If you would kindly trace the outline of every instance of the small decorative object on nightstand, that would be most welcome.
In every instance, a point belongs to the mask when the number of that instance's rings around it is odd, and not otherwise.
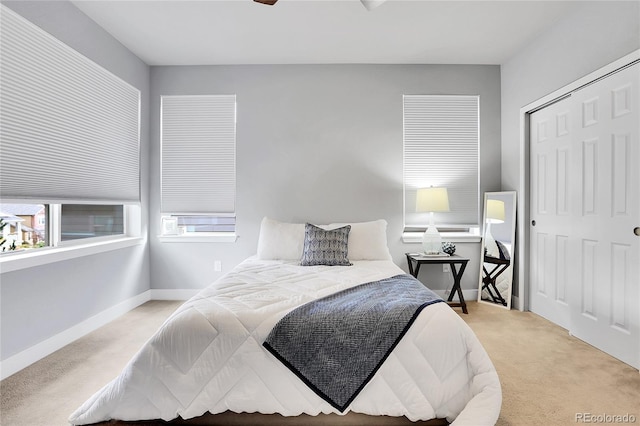
[[[443,242],[442,245],[442,252],[443,252],[449,255],[453,255],[455,253],[456,249],[456,245],[450,242]]]

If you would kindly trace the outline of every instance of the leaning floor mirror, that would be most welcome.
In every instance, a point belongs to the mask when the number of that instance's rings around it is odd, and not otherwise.
[[[488,192],[484,194],[483,233],[481,248],[481,265],[478,301],[510,309],[511,305],[513,277],[514,273],[513,262],[515,239],[516,211],[516,191],[506,191],[504,192]]]

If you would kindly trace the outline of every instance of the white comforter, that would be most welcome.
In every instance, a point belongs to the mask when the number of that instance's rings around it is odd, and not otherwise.
[[[279,413],[286,416],[337,412],[261,346],[271,329],[287,312],[304,303],[356,285],[389,277],[404,272],[390,261],[360,261],[351,267],[299,266],[292,262],[261,261],[250,258],[184,304],[169,318],[116,378],[95,394],[69,417],[72,424],[87,424],[113,419],[126,420],[192,418],[206,413],[239,412]],[[497,374],[486,352],[465,322],[447,304],[439,303],[425,308],[389,357],[347,410],[372,415],[406,416],[413,421],[445,417],[456,425],[488,425],[496,423],[501,405],[501,388]]]

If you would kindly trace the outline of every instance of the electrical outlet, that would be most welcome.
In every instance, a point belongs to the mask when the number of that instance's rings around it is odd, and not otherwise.
[[[217,260],[215,261],[214,262],[214,271],[219,272],[221,271],[221,261]]]
[[[443,273],[450,273],[450,265],[448,264],[444,264],[442,265],[443,269]]]

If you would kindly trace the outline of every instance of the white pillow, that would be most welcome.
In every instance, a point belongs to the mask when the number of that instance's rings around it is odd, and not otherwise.
[[[261,223],[257,252],[258,259],[265,260],[297,260],[301,259],[303,251],[305,228],[305,224],[287,223],[279,222],[275,220],[264,217]]]
[[[298,260],[302,258],[305,234],[305,224],[289,223],[280,222],[266,217],[262,221],[259,236],[257,254],[258,259],[265,260]],[[387,236],[386,231],[387,223],[384,219],[374,221],[354,223],[336,223],[328,225],[315,225],[324,229],[331,230],[347,225],[351,225],[351,230],[348,239],[348,250],[347,257],[350,261],[355,260],[392,260],[387,244]]]
[[[357,260],[392,260],[387,243],[387,222],[382,219],[374,221],[354,223],[336,224],[331,224],[326,228],[332,229],[347,225],[351,225],[351,229],[348,239],[348,252],[347,256],[350,261]]]

